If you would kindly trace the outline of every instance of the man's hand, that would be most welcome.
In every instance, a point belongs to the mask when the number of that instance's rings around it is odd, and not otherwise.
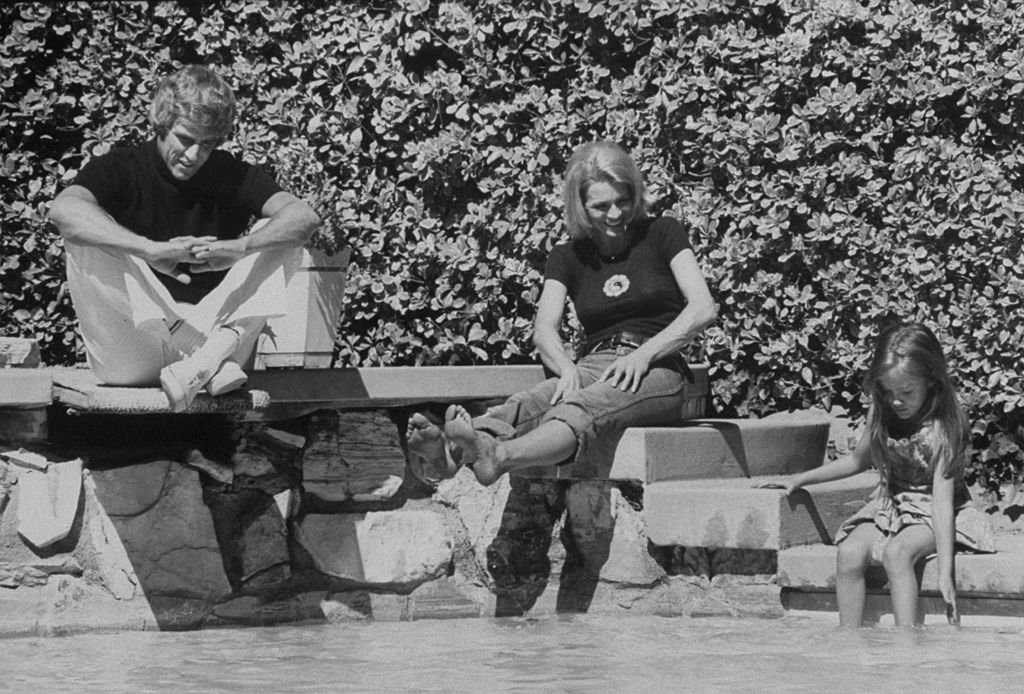
[[[210,272],[228,269],[240,260],[245,254],[239,240],[212,240],[194,245],[192,251],[192,272]]]
[[[145,259],[154,270],[160,273],[171,277],[184,284],[189,284],[191,280],[190,276],[179,269],[179,265],[184,264],[193,265],[199,262],[195,256],[195,249],[204,247],[215,241],[215,237],[202,237],[184,236],[174,238],[168,241],[155,243],[153,249]]]

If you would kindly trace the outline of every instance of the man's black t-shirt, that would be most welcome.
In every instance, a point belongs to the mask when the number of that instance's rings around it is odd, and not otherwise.
[[[120,224],[141,236],[160,241],[182,236],[211,236],[225,240],[243,236],[268,199],[281,190],[277,182],[261,169],[241,161],[227,152],[215,150],[192,178],[182,182],[173,178],[158,150],[155,139],[138,146],[116,148],[87,162],[73,182],[90,190],[102,208]],[[193,273],[191,284],[185,285],[161,273],[156,273],[176,300],[196,303],[221,281],[226,272]]]

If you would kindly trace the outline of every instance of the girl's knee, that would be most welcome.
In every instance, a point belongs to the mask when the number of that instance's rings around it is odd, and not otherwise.
[[[836,563],[836,569],[837,575],[843,575],[862,574],[866,571],[869,559],[869,548],[865,548],[854,542],[845,542],[838,545]]]
[[[906,543],[900,542],[898,536],[887,543],[882,554],[882,562],[887,572],[912,570],[915,563],[918,558],[918,551]]]

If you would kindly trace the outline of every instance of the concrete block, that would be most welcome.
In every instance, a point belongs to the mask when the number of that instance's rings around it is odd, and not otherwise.
[[[781,490],[754,488],[756,481],[744,478],[658,482],[647,485],[644,495],[644,518],[649,539],[656,545],[677,545],[691,547],[754,549],[777,549],[812,543],[831,543],[836,528],[860,507],[877,484],[877,472],[868,472],[848,478],[821,484],[799,491],[788,499]]]
[[[52,385],[52,376],[48,371],[31,369],[19,369],[7,368],[0,370],[0,407],[7,408],[34,408],[50,406],[53,398]]]
[[[1013,598],[1024,599],[1024,536],[999,534],[996,538],[996,553],[990,554],[957,553],[955,561],[955,574],[958,593],[995,598]],[[834,592],[836,547],[821,545],[785,548],[778,553],[778,582],[783,587],[810,592]],[[937,559],[933,556],[926,560],[921,580],[922,593],[938,594]],[[871,567],[868,576],[868,589],[878,591],[888,590],[883,567]]]
[[[760,419],[685,419],[675,426],[628,428],[618,441],[597,441],[587,456],[592,459],[575,465],[526,469],[517,474],[540,477],[630,480],[653,482],[661,481],[749,477],[792,474],[819,466],[824,462],[830,434],[830,420],[826,415],[815,412],[780,413]]]
[[[329,255],[318,249],[303,248],[299,266],[286,286],[287,314],[269,319],[265,331],[259,336],[254,365],[256,369],[277,368],[330,368],[333,356],[337,324],[340,317],[347,269],[351,252],[350,248],[342,249],[338,254]]]
[[[1020,619],[1024,617],[1024,596],[1005,598],[959,593],[957,597],[957,607],[963,626],[1009,626],[1016,634],[1020,629]],[[830,612],[834,614],[838,624],[838,608],[834,592],[808,592],[783,588],[780,598],[786,613],[805,613]],[[894,621],[890,597],[887,592],[871,592],[869,588],[864,607],[864,624],[892,625]],[[924,615],[924,626],[947,624],[945,601],[937,595],[921,594],[919,604]]]
[[[792,474],[820,466],[824,461],[829,438],[830,424],[826,416],[813,413],[785,413],[760,419],[696,419],[687,421],[675,428],[650,428],[629,430],[620,445],[616,455],[646,462],[646,476],[642,478],[649,482],[730,477],[750,477]]]
[[[40,349],[37,341],[29,338],[0,337],[0,367],[37,368],[41,365]]]

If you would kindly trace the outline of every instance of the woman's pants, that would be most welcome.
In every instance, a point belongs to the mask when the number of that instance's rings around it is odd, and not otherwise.
[[[631,426],[652,426],[674,424],[680,420],[685,394],[685,363],[681,356],[663,359],[653,364],[642,380],[637,392],[624,391],[598,380],[603,371],[619,357],[633,351],[633,347],[619,346],[594,351],[579,360],[577,365],[581,378],[581,390],[564,395],[559,403],[552,406],[551,401],[559,379],[550,378],[529,390],[512,395],[505,403],[488,409],[486,413],[474,420],[475,427],[501,438],[519,437],[547,421],[560,421],[567,425],[577,437],[577,448],[572,461],[579,461],[599,438],[604,438],[609,432],[620,433]]]

